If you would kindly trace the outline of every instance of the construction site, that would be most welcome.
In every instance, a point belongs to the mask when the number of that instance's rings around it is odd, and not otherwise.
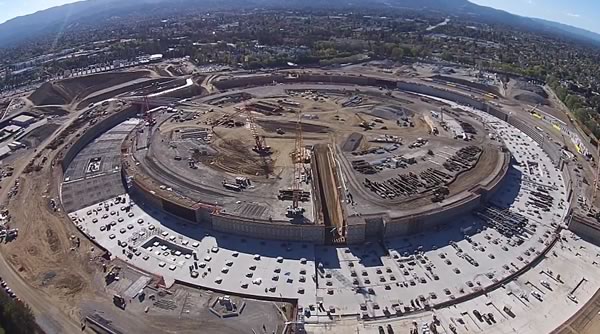
[[[302,89],[284,85],[229,91],[231,98],[207,96],[190,100],[191,105],[155,107],[128,137],[121,149],[126,166],[125,172],[135,193],[143,199],[150,192],[161,198],[164,209],[191,221],[209,225],[218,230],[278,240],[315,242],[321,244],[363,242],[367,236],[354,235],[348,241],[347,224],[355,214],[391,216],[408,212],[425,214],[443,210],[443,202],[466,192],[478,183],[490,190],[490,196],[506,172],[510,157],[499,142],[490,138],[481,120],[460,109],[453,110],[446,104],[407,94],[400,99],[383,91],[360,93],[341,87]],[[404,228],[414,230],[427,228],[427,222]],[[398,235],[391,228],[388,233],[382,230],[380,238]]]
[[[535,97],[527,85],[471,82],[467,70],[456,69],[454,76],[438,76],[427,66],[413,66],[414,75],[384,73],[374,66],[357,66],[328,72],[320,69],[275,71],[270,73],[221,73],[167,77],[156,68],[104,75],[107,83],[95,87],[91,78],[83,77],[45,85],[24,99],[36,119],[46,120],[48,108],[61,108],[61,114],[49,119],[52,131],[13,155],[30,157],[3,170],[1,194],[8,198],[1,215],[13,240],[3,246],[2,277],[31,305],[42,328],[48,333],[96,332],[100,333],[197,332],[198,326],[225,333],[469,333],[536,333],[533,328],[551,332],[570,322],[582,333],[593,325],[580,319],[591,310],[600,285],[600,265],[595,261],[600,249],[585,235],[580,235],[568,225],[585,177],[593,179],[591,167],[574,173],[572,166],[585,159],[585,152],[552,100],[534,107],[524,104]],[[50,312],[45,305],[51,300],[61,311]]]

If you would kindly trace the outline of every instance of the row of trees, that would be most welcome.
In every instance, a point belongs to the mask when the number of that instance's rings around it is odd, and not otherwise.
[[[565,87],[553,76],[549,76],[547,82],[550,88],[554,91],[557,96],[571,112],[576,119],[596,138],[600,138],[600,117],[598,112],[600,109],[600,97],[596,96],[589,99],[573,94]],[[586,100],[596,104],[596,108],[586,104]]]
[[[40,334],[42,332],[37,325],[33,314],[31,310],[27,305],[20,301],[13,299],[3,292],[0,292],[0,334],[1,334],[3,329],[6,334]]]

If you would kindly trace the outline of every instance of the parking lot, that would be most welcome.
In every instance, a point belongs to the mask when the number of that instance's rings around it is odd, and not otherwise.
[[[186,224],[162,213],[150,213],[144,211],[123,195],[116,199],[109,200],[101,204],[82,209],[72,214],[74,222],[114,255],[139,268],[164,276],[166,282],[183,281],[213,289],[261,296],[295,298],[307,303],[314,303],[316,290],[313,278],[315,272],[314,259],[314,246],[306,244],[258,240],[224,235]]]

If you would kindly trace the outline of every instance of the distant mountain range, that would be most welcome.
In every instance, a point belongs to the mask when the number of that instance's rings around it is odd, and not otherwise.
[[[285,8],[294,9],[309,8],[340,9],[373,8],[403,10],[423,10],[445,14],[463,16],[482,23],[503,24],[526,30],[549,33],[600,45],[600,34],[558,23],[538,19],[526,18],[491,8],[474,4],[466,0],[291,0],[87,0],[48,9],[33,14],[15,18],[0,25],[0,49],[14,46],[24,41],[56,35],[68,27],[82,23],[88,24],[93,23],[101,24],[110,17],[133,15],[143,16],[152,13],[160,13],[165,15],[190,12],[190,9],[199,10],[243,9],[262,8]]]

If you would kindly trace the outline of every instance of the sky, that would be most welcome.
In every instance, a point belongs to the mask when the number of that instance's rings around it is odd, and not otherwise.
[[[475,3],[500,9],[519,15],[540,18],[567,24],[600,33],[600,0],[470,0]],[[0,0],[0,23],[17,16],[24,15],[55,6],[78,1],[79,0]]]
[[[34,13],[34,12],[52,7],[74,2],[79,0],[0,0],[0,24],[12,18],[29,14]]]
[[[472,2],[482,5],[504,10],[518,15],[539,18],[562,23],[600,33],[600,0],[469,0]]]

